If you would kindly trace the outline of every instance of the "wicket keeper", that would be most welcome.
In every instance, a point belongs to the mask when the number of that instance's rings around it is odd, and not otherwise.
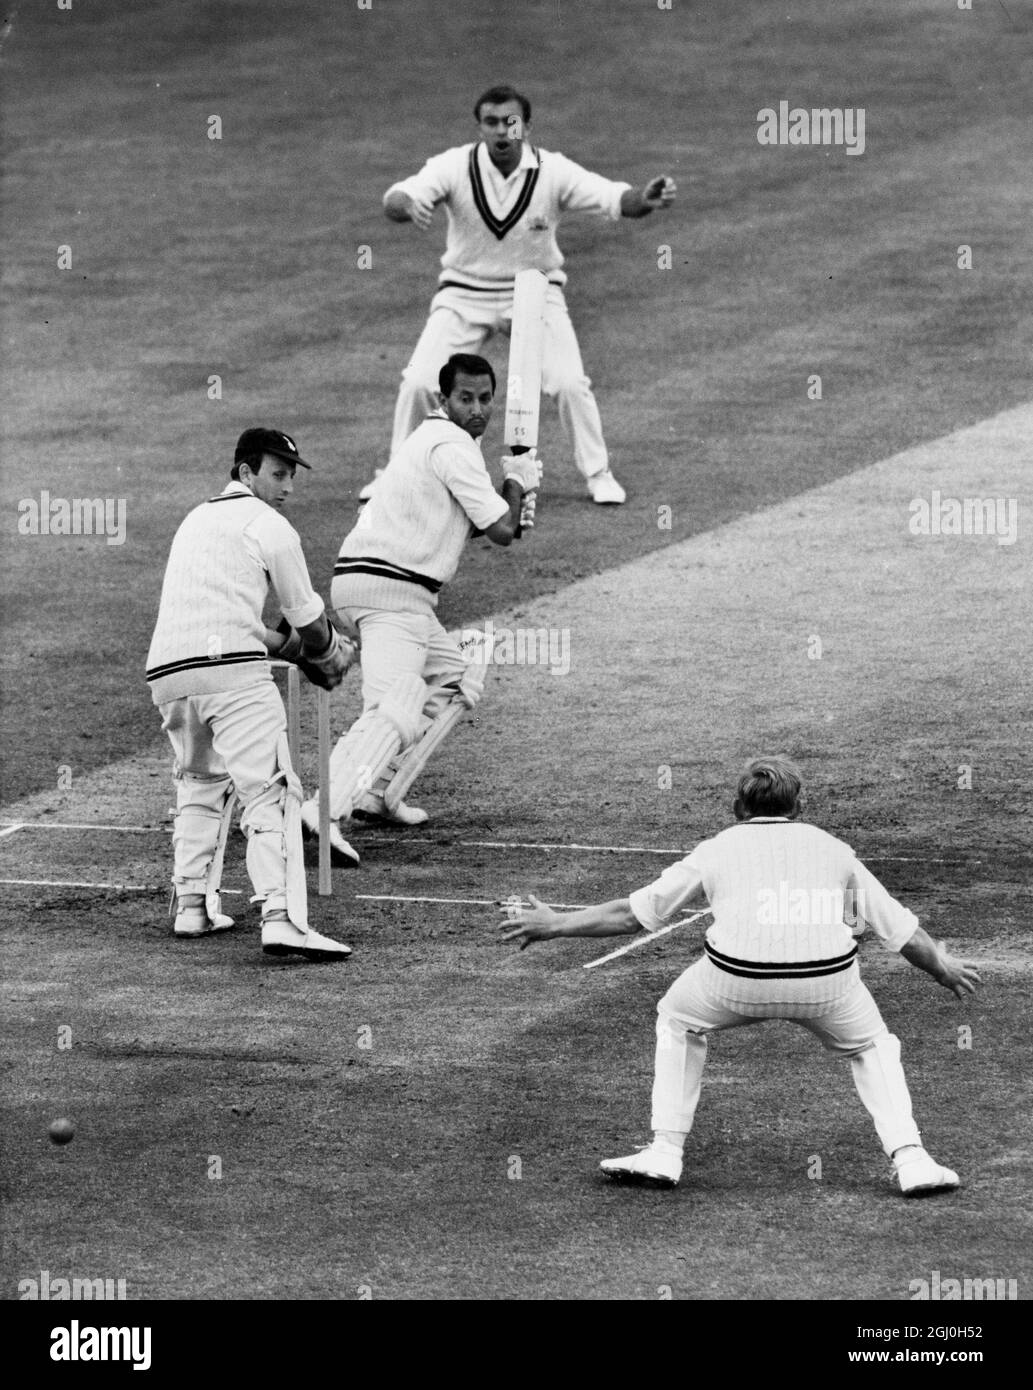
[[[714,919],[704,941],[704,956],[676,980],[658,1004],[651,1144],[635,1154],[601,1162],[603,1173],[616,1179],[673,1188],[681,1179],[684,1144],[694,1122],[710,1033],[772,1019],[787,1019],[811,1031],[831,1053],[850,1062],[854,1082],[905,1196],[922,1196],[958,1187],[959,1175],[937,1163],[923,1148],[901,1062],[899,1041],[888,1029],[858,970],[856,942],[844,920],[844,905],[852,903],[888,950],[898,953],[962,999],[982,982],[975,968],[938,950],[913,914],[890,895],[844,842],[800,820],[801,775],[788,759],[773,757],[751,761],[739,781],[734,806],[736,824],[697,846],[690,855],[629,897],[561,915],[532,898],[530,910],[515,904],[504,909],[506,924],[519,923],[502,938],[528,943],[560,937],[617,935],[656,931],[690,905],[708,903]]]
[[[350,948],[309,929],[300,817],[301,787],[289,757],[284,706],[270,669],[269,654],[299,663],[310,679],[333,689],[354,659],[354,648],[329,625],[322,601],[313,591],[298,534],[282,514],[298,468],[309,468],[291,437],[275,429],[247,429],[237,442],[229,485],[187,514],[173,539],[147,662],[147,679],[174,752],[177,810],[173,839],[176,937],[201,937],[233,927],[233,919],[222,913],[219,892],[223,855],[235,798],[242,803],[241,827],[247,837],[247,868],[262,915],[262,948],[269,955],[297,954],[311,960],[340,960],[351,954]],[[286,620],[278,633],[265,627],[262,613],[271,584]]]

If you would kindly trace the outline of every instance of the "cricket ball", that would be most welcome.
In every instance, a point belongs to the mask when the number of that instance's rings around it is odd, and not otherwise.
[[[74,1127],[71,1121],[65,1117],[54,1120],[49,1127],[49,1137],[54,1144],[63,1145],[71,1142],[74,1136]]]

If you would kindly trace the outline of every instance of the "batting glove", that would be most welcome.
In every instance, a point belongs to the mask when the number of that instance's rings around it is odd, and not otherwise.
[[[532,492],[540,486],[542,475],[542,462],[538,459],[536,449],[532,448],[525,454],[503,456],[501,462],[505,480],[514,480],[524,493]]]

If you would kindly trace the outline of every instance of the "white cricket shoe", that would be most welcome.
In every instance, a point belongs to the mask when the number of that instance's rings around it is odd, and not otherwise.
[[[234,927],[234,919],[220,912],[216,912],[209,916],[206,905],[178,908],[174,923],[174,936],[181,938],[195,938],[222,932]]]
[[[409,826],[425,824],[431,818],[424,809],[408,805],[404,801],[400,803],[395,811],[391,812],[387,807],[382,796],[376,793],[368,792],[357,803],[355,809],[360,818],[372,818]]]
[[[918,1197],[958,1188],[960,1181],[957,1173],[940,1165],[920,1146],[910,1146],[898,1151],[893,1160],[901,1192],[907,1197]]]
[[[586,481],[589,494],[594,502],[601,505],[620,505],[626,501],[626,492],[613,475],[611,471],[607,469],[591,476]]]
[[[271,955],[299,954],[311,961],[330,961],[343,960],[353,953],[349,946],[337,942],[310,929],[302,929],[286,919],[263,920],[262,929],[262,948],[264,953]]]
[[[654,1143],[629,1156],[601,1161],[600,1167],[606,1175],[620,1181],[655,1185],[661,1187],[672,1188],[678,1185],[682,1171],[682,1157],[676,1150],[669,1148],[660,1148]]]
[[[361,489],[358,496],[361,503],[364,503],[371,498],[377,481],[382,475],[384,471],[382,468],[377,468],[372,479]]]
[[[337,822],[331,817],[329,828],[329,836],[331,852],[331,864],[340,867],[356,867],[360,862],[360,857],[358,853],[342,835]],[[318,801],[315,797],[302,802],[301,811],[302,834],[304,839],[319,840],[319,816]]]

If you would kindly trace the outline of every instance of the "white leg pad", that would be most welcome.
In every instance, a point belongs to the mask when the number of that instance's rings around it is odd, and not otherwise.
[[[197,893],[207,895],[212,882],[217,890],[221,876],[222,852],[228,827],[223,825],[234,798],[233,783],[227,778],[208,779],[183,774],[177,769],[177,811],[173,833],[176,866],[173,879],[174,890],[177,895]],[[213,867],[217,859],[219,864],[213,876]]]
[[[217,846],[207,874],[205,897],[207,915],[212,924],[221,925],[233,921],[222,913],[220,890],[225,852],[233,814],[236,804],[236,794],[232,789],[227,798],[221,821]]]
[[[334,748],[330,761],[330,815],[335,819],[350,817],[357,801],[373,787],[399,750],[409,747],[418,738],[427,691],[426,683],[417,675],[401,676],[377,705],[364,713]]]
[[[410,788],[433,754],[458,720],[469,712],[468,704],[457,694],[429,726],[421,738],[411,746],[398,763],[394,775],[383,791],[384,803],[390,813],[394,815]]]
[[[394,814],[424,767],[459,719],[478,704],[482,696],[494,644],[488,633],[465,632],[461,634],[449,634],[457,637],[461,649],[468,658],[466,671],[455,685],[452,699],[438,713],[419,738],[396,763],[394,773],[383,791],[384,804],[390,813]]]
[[[248,837],[248,869],[256,890],[253,900],[263,903],[263,913],[271,901],[274,907],[284,906],[292,923],[307,931],[307,887],[304,867],[300,809],[303,797],[302,785],[292,769],[286,733],[277,740],[278,772],[247,805],[241,818],[241,826]]]

